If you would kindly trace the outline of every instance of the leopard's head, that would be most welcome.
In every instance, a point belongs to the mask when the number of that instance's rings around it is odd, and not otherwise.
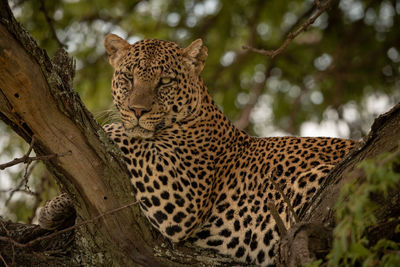
[[[151,138],[163,130],[183,121],[198,110],[201,104],[201,88],[200,75],[207,57],[207,49],[199,38],[185,48],[178,47],[177,43],[153,39],[138,41],[132,45],[116,35],[110,34],[105,37],[105,47],[109,57],[109,61],[114,70],[112,85],[112,93],[114,102],[120,113],[121,119],[128,134],[135,138]]]

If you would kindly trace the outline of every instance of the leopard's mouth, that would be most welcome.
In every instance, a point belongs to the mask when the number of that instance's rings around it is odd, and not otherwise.
[[[151,121],[142,121],[142,120],[134,122],[130,121],[126,121],[123,123],[126,133],[131,137],[135,138],[146,139],[154,137],[157,133],[161,131],[166,127],[164,119],[154,119]]]
[[[154,131],[149,130],[137,125],[137,126],[130,128],[126,129],[126,133],[131,137],[138,139],[147,139],[153,137],[154,133]]]

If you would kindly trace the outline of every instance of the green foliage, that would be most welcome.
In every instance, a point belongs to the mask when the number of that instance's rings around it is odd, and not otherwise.
[[[322,259],[314,261],[308,263],[303,266],[305,267],[319,267],[323,261]]]
[[[380,208],[378,204],[371,199],[371,196],[381,195],[386,198],[390,190],[400,186],[400,174],[394,170],[393,165],[400,164],[400,157],[398,151],[393,154],[387,154],[382,156],[377,160],[366,160],[360,163],[359,167],[365,174],[365,180],[360,185],[360,181],[354,181],[349,183],[342,187],[342,192],[336,205],[337,219],[338,223],[334,230],[334,237],[333,248],[328,256],[329,262],[329,266],[353,266],[357,263],[363,266],[400,266],[400,244],[390,240],[384,239],[379,240],[376,244],[371,244],[365,235],[367,229],[377,224],[376,211]]]

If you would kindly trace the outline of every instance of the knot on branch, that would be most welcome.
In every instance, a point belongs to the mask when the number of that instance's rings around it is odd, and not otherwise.
[[[64,84],[68,85],[69,92],[70,91],[72,91],[73,85],[73,81],[75,74],[75,68],[76,64],[74,59],[69,57],[67,52],[66,52],[64,48],[60,47],[56,52],[51,61],[52,61],[53,67],[56,72],[59,76]]]

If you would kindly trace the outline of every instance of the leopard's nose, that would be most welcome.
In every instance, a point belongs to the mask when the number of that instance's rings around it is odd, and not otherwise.
[[[134,113],[137,118],[138,119],[146,113],[149,111],[144,108],[134,107],[130,107],[129,109]]]

